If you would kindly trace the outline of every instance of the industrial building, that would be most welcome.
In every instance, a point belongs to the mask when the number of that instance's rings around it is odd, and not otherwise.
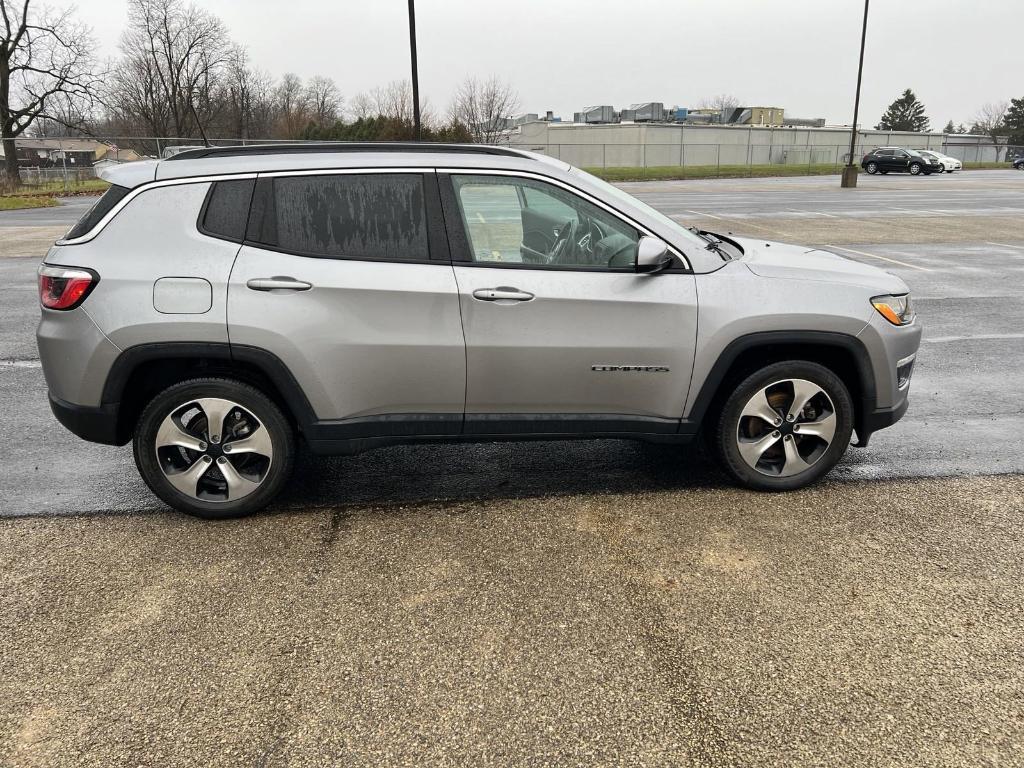
[[[795,125],[810,127],[825,127],[825,118],[787,118],[783,108],[771,106],[751,106],[716,109],[699,108],[693,109],[677,106],[667,109],[662,102],[633,103],[627,108],[617,111],[613,105],[589,106],[574,114],[573,123],[594,125],[638,122],[651,123],[682,123],[711,125],[720,124],[780,127]]]
[[[510,145],[544,153],[581,167],[729,166],[783,164],[843,164],[849,152],[850,127],[774,127],[739,123],[702,125],[688,121],[682,122],[617,122],[603,123],[538,121],[521,124],[507,132],[507,141]],[[920,133],[862,130],[858,131],[855,154],[856,159],[875,147],[896,145],[911,148],[939,150],[969,162],[998,160],[996,150],[987,136],[947,135],[938,132]]]

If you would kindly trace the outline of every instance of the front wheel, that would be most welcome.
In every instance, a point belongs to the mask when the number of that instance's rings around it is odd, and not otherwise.
[[[909,167],[909,171],[911,175],[920,175],[923,169],[920,163],[912,163]]]
[[[214,519],[245,516],[262,509],[280,492],[291,472],[295,450],[295,443],[292,427],[276,405],[258,389],[231,379],[206,378],[187,381],[170,387],[155,397],[144,410],[135,432],[133,446],[136,465],[149,488],[168,505],[190,515]]]
[[[854,410],[848,389],[832,371],[819,364],[807,361],[790,361],[770,365],[750,375],[738,385],[723,405],[713,439],[716,450],[726,470],[739,483],[753,489],[777,491],[794,490],[815,482],[832,469],[844,454],[849,444],[853,429]]]

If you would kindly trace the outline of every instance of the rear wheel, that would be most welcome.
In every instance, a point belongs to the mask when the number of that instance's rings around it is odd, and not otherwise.
[[[878,165],[874,162],[870,162],[866,164],[865,169],[867,173],[873,175],[878,172]]]
[[[715,448],[726,470],[740,483],[753,489],[782,491],[800,488],[816,481],[832,469],[846,451],[852,434],[854,413],[851,397],[845,385],[832,371],[818,364],[806,361],[791,361],[770,365],[750,375],[738,385],[726,402],[720,414],[714,437]]]
[[[291,472],[295,450],[293,430],[278,407],[260,391],[252,386],[228,379],[210,378],[187,381],[170,387],[155,397],[144,410],[135,433],[133,446],[136,464],[145,482],[158,497],[177,510],[200,517],[217,519],[249,515],[266,506],[284,486]]]

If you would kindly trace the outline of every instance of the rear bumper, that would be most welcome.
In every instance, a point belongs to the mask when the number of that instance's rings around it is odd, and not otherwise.
[[[67,402],[49,393],[49,401],[53,414],[63,426],[80,438],[93,442],[110,445],[123,445],[126,441],[119,439],[117,431],[119,403],[96,406],[83,406]]]

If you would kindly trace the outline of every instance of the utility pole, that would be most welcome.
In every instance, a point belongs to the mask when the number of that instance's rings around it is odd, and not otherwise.
[[[869,5],[869,0],[865,0],[860,51],[852,128],[851,133],[850,149],[848,161],[842,172],[841,183],[841,188],[852,188],[857,186],[858,169],[855,165],[854,155],[858,130],[859,104],[861,89]]]
[[[415,141],[422,140],[419,94],[415,20],[415,0],[408,0],[409,27],[411,60],[412,90]]]

